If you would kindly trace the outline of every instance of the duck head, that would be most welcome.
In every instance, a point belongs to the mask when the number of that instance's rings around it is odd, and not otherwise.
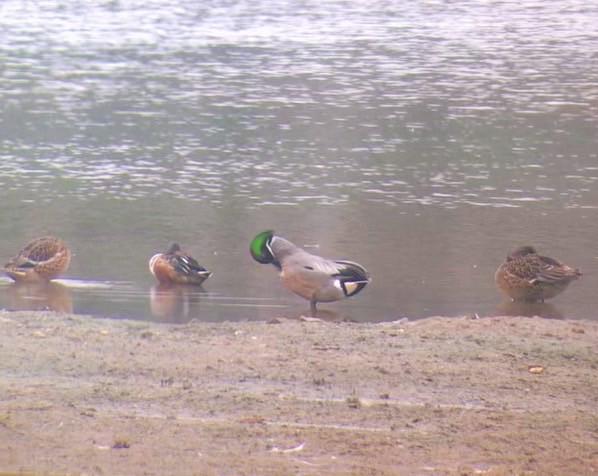
[[[271,230],[267,230],[256,235],[251,242],[250,247],[250,251],[253,258],[258,262],[262,264],[272,264],[278,267],[280,266],[272,250],[271,244],[274,237],[274,232]]]
[[[514,259],[521,258],[528,255],[533,254],[537,254],[537,250],[532,246],[526,245],[527,246],[522,246],[515,249],[507,255],[506,261],[510,261]]]
[[[171,243],[170,243],[169,247],[166,253],[167,255],[171,255],[177,252],[180,252],[181,250],[179,243],[173,242]]]

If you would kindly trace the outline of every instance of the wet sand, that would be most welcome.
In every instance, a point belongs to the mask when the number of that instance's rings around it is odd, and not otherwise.
[[[161,474],[327,475],[396,474],[584,475],[598,473],[598,384],[598,322],[517,317],[463,318],[432,317],[424,320],[372,324],[336,323],[312,320],[211,324],[200,322],[178,325],[103,319],[46,312],[1,312],[0,317],[0,474],[82,474],[105,475]]]

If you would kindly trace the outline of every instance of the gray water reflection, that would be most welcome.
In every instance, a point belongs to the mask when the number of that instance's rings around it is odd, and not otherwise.
[[[595,318],[598,263],[595,238],[598,234],[598,95],[595,83],[598,6],[582,1],[396,2],[207,1],[200,4],[190,0],[34,2],[4,0],[0,17],[0,210],[2,229],[0,257],[8,258],[30,238],[43,233],[59,234],[72,245],[76,253],[67,277],[85,281],[118,283],[108,288],[67,287],[75,311],[146,319],[169,298],[154,291],[146,260],[176,238],[214,273],[201,292],[175,293],[173,311],[155,313],[170,319],[261,319],[304,311],[304,303],[279,288],[274,271],[252,261],[246,250],[255,232],[271,227],[288,238],[326,256],[351,258],[365,265],[375,280],[358,297],[325,308],[340,313],[340,319],[379,320],[435,314],[494,313],[502,303],[491,278],[509,248],[527,242],[582,269],[586,275],[553,303],[566,317]],[[5,295],[0,305],[14,307]]]
[[[58,282],[52,282],[48,283],[12,283],[7,286],[5,290],[5,299],[8,309],[20,311],[23,310],[51,310],[56,312],[71,313],[74,311],[72,298],[70,290],[64,285]]]

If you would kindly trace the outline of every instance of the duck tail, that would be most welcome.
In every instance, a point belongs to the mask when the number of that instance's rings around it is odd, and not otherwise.
[[[339,276],[341,279],[341,285],[345,296],[350,297],[360,292],[371,280],[367,270],[362,266],[354,262],[341,260],[339,260],[334,262],[339,265]]]

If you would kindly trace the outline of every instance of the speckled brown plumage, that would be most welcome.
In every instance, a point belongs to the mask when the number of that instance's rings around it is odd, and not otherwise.
[[[26,245],[16,256],[6,263],[3,271],[14,280],[20,282],[37,282],[44,281],[48,282],[63,273],[70,264],[71,254],[67,245],[61,240],[52,236],[44,236],[33,240]]]
[[[495,280],[500,290],[511,299],[518,301],[543,301],[557,295],[565,290],[571,281],[578,279],[582,274],[579,269],[568,266],[553,258],[539,255],[532,246],[524,246],[515,249],[508,255],[495,274]]]

